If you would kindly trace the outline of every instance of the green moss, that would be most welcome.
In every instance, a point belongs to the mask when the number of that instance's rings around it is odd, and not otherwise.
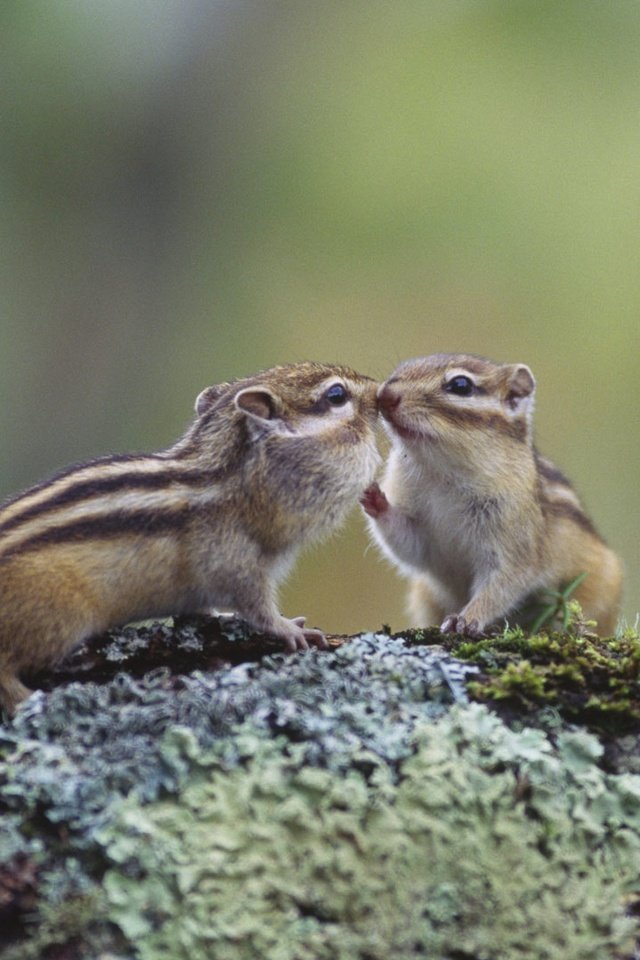
[[[491,695],[492,699],[498,700],[517,696],[529,698],[542,699],[545,695],[545,677],[533,667],[529,661],[525,660],[517,663],[509,663],[499,675],[499,682],[496,683]],[[472,693],[486,694],[487,685],[480,682],[471,681],[469,687]]]
[[[585,724],[592,729],[617,735],[640,730],[640,639],[635,631],[627,630],[612,638],[602,638],[590,633],[576,609],[572,630],[526,635],[521,628],[506,630],[501,635],[476,641],[440,637],[439,641],[455,656],[478,665],[482,675],[467,684],[471,697],[532,718],[541,708],[552,706],[566,719]],[[418,642],[417,631],[413,633],[413,642]]]

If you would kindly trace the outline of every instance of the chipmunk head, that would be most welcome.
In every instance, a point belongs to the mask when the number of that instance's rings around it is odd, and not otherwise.
[[[377,417],[377,382],[346,367],[306,362],[269,369],[255,376],[204,390],[196,400],[197,419],[187,439],[189,455],[238,476],[237,488],[243,497],[251,498],[253,515],[259,515],[264,543],[274,544],[310,535],[317,537],[334,528],[372,479],[379,461],[374,430]]]
[[[398,436],[410,446],[414,444],[468,452],[472,446],[480,455],[490,439],[493,445],[498,437],[510,443],[531,443],[535,380],[529,368],[523,364],[498,364],[480,357],[463,354],[437,354],[432,356],[410,360],[401,364],[381,387],[378,394],[380,408],[392,437]]]
[[[349,443],[371,432],[376,416],[376,382],[348,368],[309,362],[273,367],[253,377],[207,388],[196,398],[195,411],[203,428],[224,418],[231,419],[244,427],[253,440],[273,435],[300,437],[327,434]]]

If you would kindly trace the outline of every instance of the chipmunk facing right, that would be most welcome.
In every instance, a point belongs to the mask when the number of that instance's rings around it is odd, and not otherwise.
[[[300,548],[334,530],[373,478],[379,459],[375,443],[376,382],[342,366],[301,363],[273,368],[257,376],[205,389],[196,400],[196,419],[183,437],[162,453],[106,457],[72,467],[0,505],[0,705],[10,713],[29,693],[19,676],[53,664],[86,638],[132,620],[208,611],[215,606],[231,607],[259,630],[281,639],[288,651],[327,645],[321,631],[305,629],[303,618],[287,619],[278,612],[275,593]]]
[[[373,535],[384,553],[411,579],[410,612],[416,627],[441,622],[441,631],[478,636],[488,626],[505,617],[516,623],[523,604],[545,590],[555,590],[574,581],[584,571],[587,575],[571,596],[579,601],[587,618],[596,620],[601,634],[613,633],[620,603],[623,574],[618,556],[602,541],[566,477],[548,460],[540,455],[534,446],[532,424],[535,381],[530,369],[522,364],[497,364],[477,356],[441,354],[404,362],[381,387],[377,398],[393,443],[381,487],[373,483],[361,500]]]

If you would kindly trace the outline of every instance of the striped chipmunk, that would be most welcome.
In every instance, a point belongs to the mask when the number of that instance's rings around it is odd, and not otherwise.
[[[300,547],[335,530],[373,478],[379,462],[374,433],[377,411],[375,382],[345,367],[307,362],[272,368],[256,376],[207,388],[196,398],[196,418],[183,437],[163,452],[143,455],[108,456],[70,467],[0,506],[0,705],[10,714],[30,692],[20,677],[53,664],[88,637],[133,620],[205,611],[220,606],[235,610],[255,628],[282,640],[287,651],[327,646],[322,632],[304,627],[304,618],[285,619],[276,607],[276,587],[289,570]]]
[[[538,453],[533,441],[534,376],[525,364],[499,364],[467,354],[439,354],[402,363],[379,390],[379,404],[392,445],[381,485],[372,484],[361,501],[369,520],[370,531],[382,550],[410,580],[409,609],[415,627],[441,623],[440,631],[479,636],[489,626],[508,618],[510,623],[526,622],[524,608],[547,590],[556,591],[586,574],[573,594],[587,618],[596,620],[601,634],[613,633],[620,603],[623,574],[619,558],[601,539],[568,480],[553,463]]]

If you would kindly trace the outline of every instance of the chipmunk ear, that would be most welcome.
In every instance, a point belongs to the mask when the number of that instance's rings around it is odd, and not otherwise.
[[[223,393],[223,387],[218,385],[205,388],[197,397],[195,401],[194,408],[197,416],[202,416]]]
[[[535,379],[529,367],[523,364],[512,365],[509,371],[506,387],[506,402],[513,411],[520,409],[523,403],[527,401],[532,402],[535,393],[536,383]]]
[[[257,386],[246,388],[238,392],[233,400],[238,410],[259,421],[269,421],[279,419],[282,407],[279,397],[266,387]]]

